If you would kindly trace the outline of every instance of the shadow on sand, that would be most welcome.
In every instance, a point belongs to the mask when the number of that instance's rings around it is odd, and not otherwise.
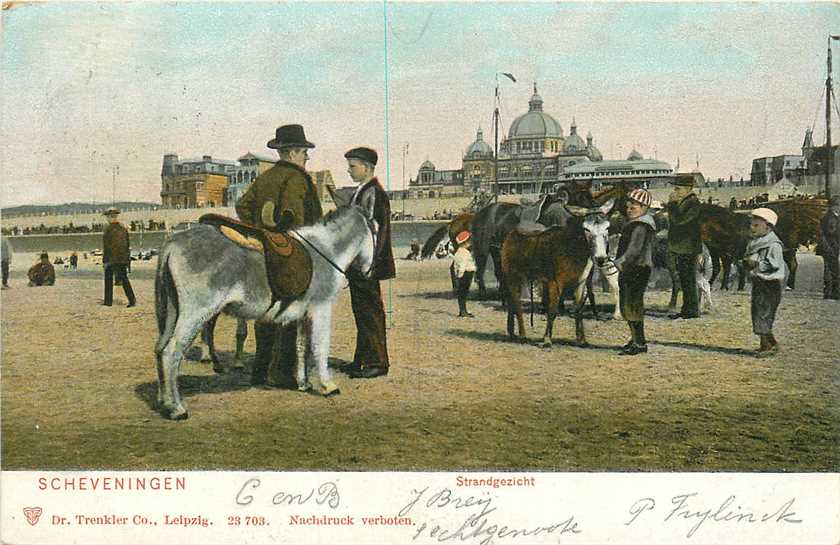
[[[713,352],[731,355],[742,356],[755,356],[755,350],[740,348],[723,347],[704,345],[681,342],[660,341],[654,340],[648,340],[648,344],[687,349],[705,352]]]
[[[506,333],[500,332],[486,332],[458,329],[450,329],[443,332],[448,335],[485,342],[493,342],[528,345],[536,347],[540,346],[542,342],[542,337],[532,336],[525,340],[511,340]],[[614,351],[621,347],[619,346],[593,344],[589,344],[585,347],[579,347],[573,339],[560,338],[554,337],[552,341],[552,348],[567,347]]]

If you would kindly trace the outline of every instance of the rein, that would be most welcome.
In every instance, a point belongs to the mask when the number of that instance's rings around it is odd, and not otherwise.
[[[318,254],[324,259],[336,270],[344,276],[349,279],[345,271],[340,268],[335,262],[323,253],[320,249],[307,239],[300,234],[295,228],[288,229],[297,236],[301,240],[307,244]]]

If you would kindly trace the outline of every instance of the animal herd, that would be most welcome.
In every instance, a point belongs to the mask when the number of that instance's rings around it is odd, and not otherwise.
[[[155,348],[158,376],[158,403],[165,417],[177,420],[187,418],[188,414],[179,393],[177,379],[184,353],[201,330],[217,371],[222,371],[213,349],[212,328],[221,312],[239,318],[236,358],[240,357],[246,333],[245,320],[269,320],[284,324],[296,321],[307,344],[304,361],[298,364],[296,377],[299,389],[330,395],[339,392],[326,362],[329,354],[332,306],[348,272],[364,275],[370,272],[377,230],[371,211],[354,205],[341,207],[316,225],[300,229],[300,233],[318,246],[320,252],[312,254],[313,279],[303,296],[287,305],[273,299],[267,280],[262,252],[236,244],[209,224],[174,234],[161,249],[155,284],[159,338]],[[551,346],[553,324],[565,292],[574,290],[576,343],[586,346],[582,310],[587,291],[592,298],[591,277],[597,268],[610,284],[614,298],[618,298],[617,274],[611,260],[609,240],[622,228],[624,204],[629,187],[617,185],[593,196],[594,206],[584,207],[544,199],[531,207],[497,201],[474,214],[461,214],[432,235],[422,250],[423,257],[429,257],[446,235],[453,241],[462,230],[472,231],[477,284],[482,298],[486,293],[484,275],[488,261],[492,259],[503,304],[507,304],[507,332],[512,340],[526,337],[521,301],[522,288],[531,281],[543,287],[547,317],[542,346]],[[705,204],[701,213],[701,233],[715,263],[713,279],[721,272],[721,289],[728,289],[730,267],[742,256],[749,237],[749,215]],[[792,273],[795,269],[795,253],[799,245],[815,242],[817,234],[808,215],[797,214],[796,202],[775,208],[780,217],[777,232],[789,251],[785,253]],[[660,243],[654,261],[668,265],[667,254]]]

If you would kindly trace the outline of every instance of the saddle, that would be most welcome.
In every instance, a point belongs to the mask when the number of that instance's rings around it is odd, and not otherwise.
[[[217,227],[222,234],[241,247],[249,250],[262,252],[265,260],[268,282],[275,300],[290,300],[298,298],[306,292],[312,280],[313,268],[311,256],[301,242],[283,233],[273,232],[219,214],[206,214],[199,218],[199,222]]]
[[[547,227],[541,224],[535,222],[529,221],[520,221],[515,228],[516,232],[522,235],[527,236],[533,236],[543,232],[547,230]]]
[[[524,205],[519,219],[524,222],[537,223],[542,213],[543,209],[548,203],[549,199],[549,195],[542,195],[534,204]]]

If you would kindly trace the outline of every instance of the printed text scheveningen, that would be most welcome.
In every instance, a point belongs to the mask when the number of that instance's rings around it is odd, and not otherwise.
[[[39,477],[37,481],[38,490],[73,491],[141,491],[150,490],[154,491],[165,490],[186,490],[186,477],[143,477],[133,476],[103,477],[83,477]]]

